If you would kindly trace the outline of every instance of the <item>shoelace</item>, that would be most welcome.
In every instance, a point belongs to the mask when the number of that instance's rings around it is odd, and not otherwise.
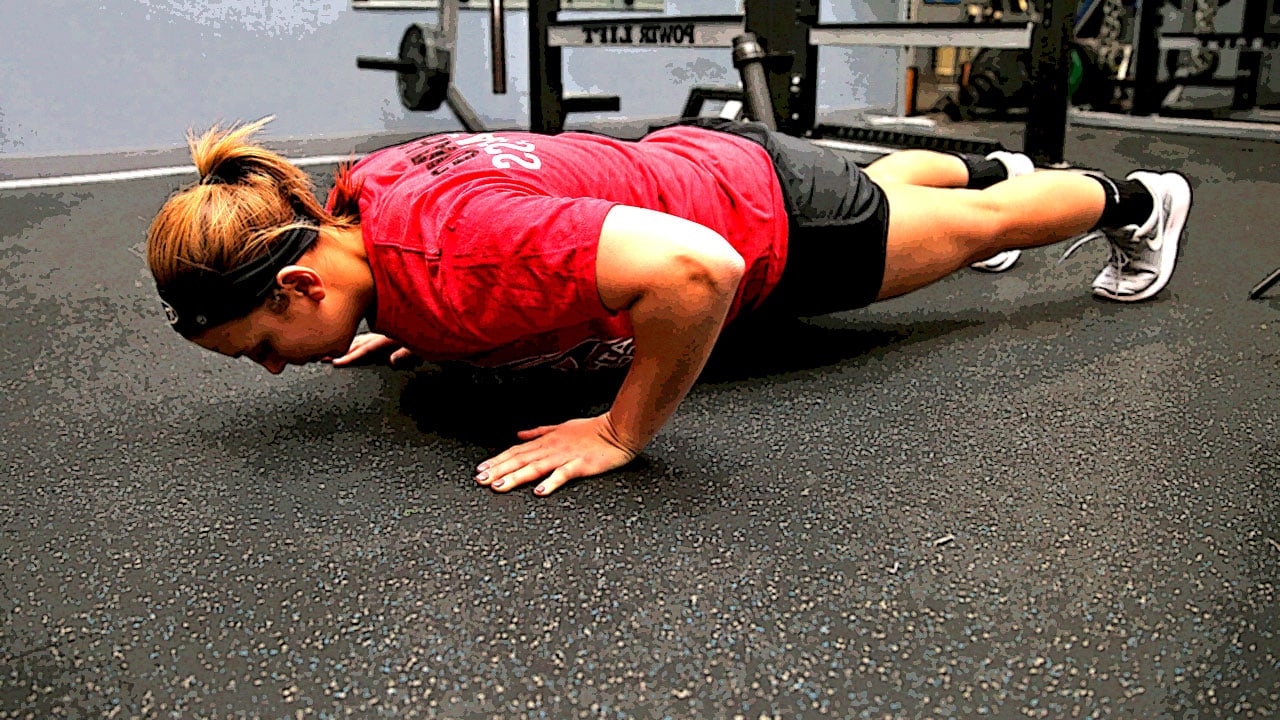
[[[1132,246],[1134,237],[1134,230],[1126,228],[1127,229],[1099,229],[1083,235],[1068,248],[1059,259],[1057,264],[1063,263],[1077,250],[1084,245],[1099,238],[1107,238],[1110,252],[1107,265],[1121,271],[1133,261],[1125,246]]]

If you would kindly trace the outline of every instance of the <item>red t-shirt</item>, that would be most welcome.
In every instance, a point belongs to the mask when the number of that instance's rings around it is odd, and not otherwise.
[[[637,143],[572,132],[551,136],[517,132],[434,135],[373,153],[355,165],[343,184],[357,188],[362,230],[376,287],[376,307],[370,317],[371,328],[402,343],[424,359],[516,368],[550,365],[564,369],[594,369],[627,365],[632,357],[633,331],[626,313],[612,314],[601,304],[596,283],[596,252],[604,217],[618,204],[664,212],[696,222],[720,233],[746,260],[746,270],[728,317],[759,305],[782,276],[787,240],[787,214],[770,158],[759,144],[733,135],[683,126],[656,131]]]

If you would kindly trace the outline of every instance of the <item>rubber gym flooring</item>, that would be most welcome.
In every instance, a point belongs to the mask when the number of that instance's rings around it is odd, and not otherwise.
[[[1140,166],[1179,170],[1191,176],[1196,200],[1179,267],[1168,290],[1147,304],[1115,305],[1091,297],[1087,285],[1107,254],[1100,241],[1057,265],[1062,246],[1030,252],[1004,276],[964,272],[916,294],[865,310],[747,331],[725,340],[705,378],[644,456],[625,470],[536,499],[528,490],[500,496],[474,485],[472,468],[521,428],[589,411],[607,401],[612,378],[505,376],[448,368],[295,368],[278,377],[185,344],[166,327],[141,257],[144,228],[165,197],[190,177],[0,193],[0,297],[3,301],[0,522],[0,717],[882,718],[1065,717],[1207,718],[1280,716],[1280,643],[1275,591],[1280,560],[1280,295],[1248,301],[1248,288],[1280,263],[1280,144],[1072,129],[1066,157],[1118,175]],[[325,193],[331,168],[316,174]]]

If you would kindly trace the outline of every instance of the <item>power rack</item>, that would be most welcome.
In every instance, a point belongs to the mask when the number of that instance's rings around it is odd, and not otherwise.
[[[817,123],[818,48],[843,46],[1004,48],[1030,50],[1033,95],[1026,121],[1024,151],[1040,165],[1062,165],[1067,117],[1068,44],[1074,7],[1065,0],[1041,0],[1029,23],[819,23],[819,0],[797,0],[787,3],[745,0],[743,15],[673,16],[636,11],[637,3],[614,0],[608,9],[628,11],[607,19],[567,19],[561,16],[566,4],[560,0],[527,0],[530,79],[530,130],[550,134],[563,131],[568,113],[619,110],[620,100],[612,95],[569,96],[565,94],[562,74],[563,48],[676,47],[721,48],[734,51],[735,64],[742,72],[744,97],[754,117],[792,135],[811,138],[975,151],[999,149],[998,144],[911,133]],[[433,66],[417,58],[433,56],[431,50],[402,46],[399,59],[360,58],[361,67],[397,71],[405,105],[414,109],[436,109],[428,103],[409,103],[403,89],[423,88],[433,82],[448,85],[459,0],[438,0],[442,27],[438,33],[419,31],[418,36],[437,37],[449,52]],[[495,92],[505,87],[505,69],[498,48],[505,29],[503,0],[490,0],[491,34]],[[421,9],[425,3],[408,0],[352,0],[356,9]],[[437,89],[412,94],[445,100],[455,112],[468,107],[458,95]],[[469,128],[479,120],[473,115],[462,120]],[[568,3],[575,11],[583,5]]]

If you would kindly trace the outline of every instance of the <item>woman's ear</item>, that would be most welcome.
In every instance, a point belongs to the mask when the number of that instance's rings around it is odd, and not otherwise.
[[[314,300],[318,301],[324,298],[326,293],[325,287],[322,279],[318,273],[312,269],[304,266],[290,265],[278,271],[276,278],[278,285],[286,291],[293,291]]]

